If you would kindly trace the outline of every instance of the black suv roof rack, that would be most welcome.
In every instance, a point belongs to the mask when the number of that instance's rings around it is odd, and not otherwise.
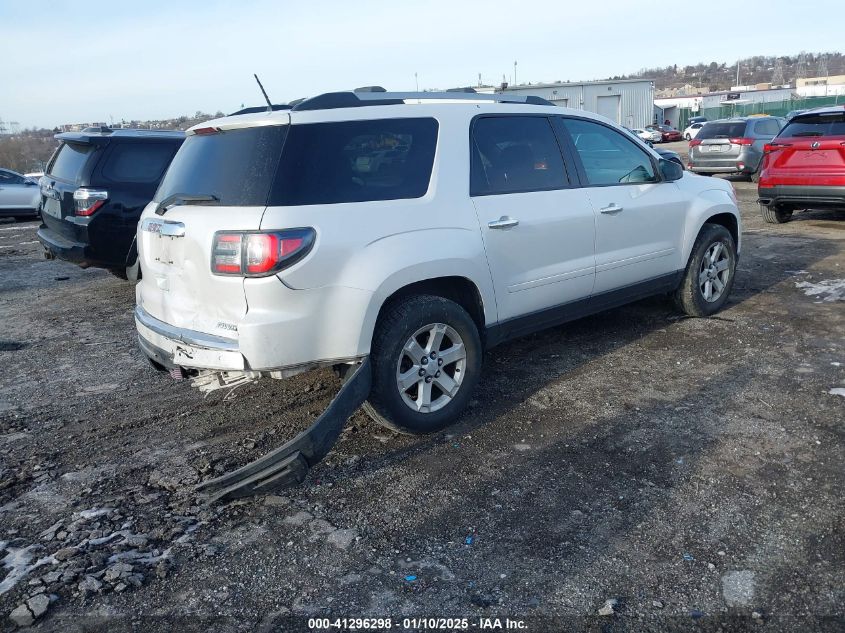
[[[502,94],[482,94],[459,91],[433,92],[382,92],[378,91],[360,92],[358,90],[326,93],[303,100],[293,105],[292,111],[303,111],[384,105],[392,105],[403,104],[407,100],[447,100],[451,101],[462,100],[473,102],[484,101],[498,103],[549,106],[554,104],[542,98],[533,95],[525,96]]]

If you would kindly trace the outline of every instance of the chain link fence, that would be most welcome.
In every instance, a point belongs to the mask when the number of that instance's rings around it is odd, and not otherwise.
[[[845,95],[834,95],[836,96],[799,98],[780,101],[747,103],[743,104],[733,104],[727,101],[719,107],[711,108],[703,108],[696,112],[686,108],[679,109],[679,129],[683,131],[687,126],[690,118],[696,116],[704,116],[709,121],[720,119],[753,115],[785,116],[795,110],[809,109],[832,105],[845,105]]]

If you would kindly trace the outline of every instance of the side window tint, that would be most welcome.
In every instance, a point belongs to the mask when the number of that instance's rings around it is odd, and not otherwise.
[[[564,165],[559,146],[550,123],[546,117],[517,116],[505,117],[483,117],[477,120],[473,127],[472,169],[471,178],[471,195],[501,194],[556,189],[568,186]]]
[[[344,203],[421,198],[427,193],[433,168],[439,125],[434,118],[403,118],[292,125],[287,135],[270,204],[283,206]]]
[[[648,154],[634,142],[621,133],[609,127],[596,123],[575,119],[564,119],[564,124],[570,135],[584,168],[589,185],[606,185],[653,182],[658,180],[653,164]]]
[[[170,162],[177,148],[175,145],[167,143],[121,143],[114,146],[102,169],[103,177],[111,181],[120,182],[154,183],[159,180]]]
[[[755,131],[757,136],[769,136],[774,137],[779,131],[779,126],[777,120],[773,119],[758,120],[755,125]]]

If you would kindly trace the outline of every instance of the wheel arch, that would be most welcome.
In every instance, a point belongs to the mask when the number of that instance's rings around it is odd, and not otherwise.
[[[728,230],[734,240],[737,254],[740,253],[742,237],[742,223],[738,209],[727,191],[720,189],[712,189],[703,192],[698,196],[696,202],[691,208],[686,224],[683,249],[682,266],[686,267],[696,240],[705,224],[717,224]]]
[[[369,349],[377,322],[391,305],[407,297],[419,295],[431,295],[446,298],[462,306],[469,314],[478,328],[479,334],[483,339],[488,324],[496,321],[496,307],[492,292],[476,279],[464,274],[453,274],[443,273],[429,276],[417,275],[412,277],[399,273],[385,283],[374,295],[363,324],[359,349]],[[396,279],[397,275],[402,281]]]
[[[740,238],[739,231],[739,222],[737,217],[733,213],[722,212],[711,216],[704,221],[704,224],[715,224],[720,225],[727,229],[731,234],[737,247],[737,252],[739,249],[739,242]]]

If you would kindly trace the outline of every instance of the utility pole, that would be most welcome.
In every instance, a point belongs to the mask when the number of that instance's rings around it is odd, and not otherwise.
[[[419,92],[418,75],[416,71],[414,74],[415,79],[416,91]]]
[[[740,83],[740,62],[738,59],[737,64],[737,65],[736,86],[739,87]]]
[[[516,86],[517,84],[517,61],[514,61],[514,66],[513,85]]]

